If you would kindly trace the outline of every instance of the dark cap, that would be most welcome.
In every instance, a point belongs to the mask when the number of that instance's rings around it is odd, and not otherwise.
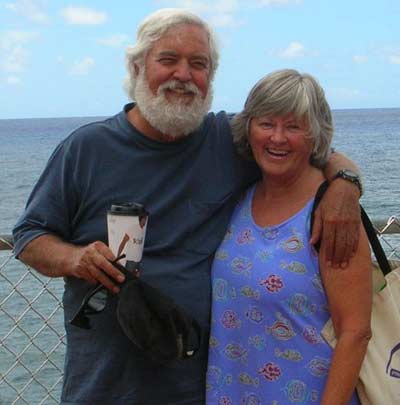
[[[149,214],[148,213],[144,207],[144,205],[138,203],[132,202],[127,202],[125,203],[113,203],[108,211],[108,213],[115,215],[139,216],[146,216]]]
[[[118,263],[114,265],[126,274],[127,278],[119,294],[119,300],[117,308],[117,318],[122,329],[128,338],[154,361],[162,364],[166,364],[178,360],[192,357],[197,351],[200,345],[201,337],[201,329],[196,320],[176,304],[173,299],[158,289],[150,285],[138,277],[127,275],[127,271]]]

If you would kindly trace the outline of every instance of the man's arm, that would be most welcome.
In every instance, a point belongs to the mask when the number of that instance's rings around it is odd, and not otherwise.
[[[328,261],[332,262],[333,267],[346,267],[350,259],[356,250],[358,245],[360,224],[360,211],[359,206],[360,190],[356,185],[349,181],[339,178],[332,180],[340,170],[347,169],[359,174],[359,170],[353,162],[343,155],[338,153],[332,153],[330,158],[324,170],[324,175],[331,183],[315,213],[315,220],[312,232],[310,243],[315,244],[321,237],[324,241],[325,253]]]
[[[68,243],[53,235],[46,234],[36,238],[27,244],[18,257],[22,261],[26,264],[34,268],[42,274],[51,277],[74,277],[86,280],[91,283],[100,283],[113,292],[117,293],[119,289],[112,280],[113,279],[120,283],[124,281],[124,276],[109,262],[116,258],[110,249],[103,242],[97,241],[85,246],[78,246]]]
[[[332,180],[338,171],[345,169],[351,170],[361,176],[359,169],[356,164],[343,154],[336,152],[330,154],[330,158],[327,164],[324,168],[324,175],[328,180]]]

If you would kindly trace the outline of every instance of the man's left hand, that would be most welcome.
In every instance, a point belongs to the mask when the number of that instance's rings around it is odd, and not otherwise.
[[[315,212],[315,217],[310,243],[315,244],[321,237],[324,241],[325,253],[328,261],[331,262],[333,267],[340,267],[345,268],[358,247],[360,223],[361,222],[360,213],[359,200],[360,194],[358,188],[353,184],[345,180],[338,178],[331,182],[320,203]]]

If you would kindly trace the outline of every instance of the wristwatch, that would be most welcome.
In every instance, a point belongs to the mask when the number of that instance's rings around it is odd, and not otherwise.
[[[346,180],[351,182],[357,186],[360,192],[361,197],[363,193],[363,189],[360,177],[358,174],[350,170],[346,169],[337,172],[335,176],[334,176],[332,180],[339,178]]]

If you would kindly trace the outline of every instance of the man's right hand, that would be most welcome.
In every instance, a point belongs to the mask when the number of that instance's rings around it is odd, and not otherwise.
[[[84,247],[81,247],[74,249],[71,266],[71,276],[85,280],[93,284],[100,283],[114,293],[118,293],[119,289],[113,280],[121,284],[125,279],[123,274],[114,267],[110,262],[114,260],[115,256],[106,244],[100,241],[96,241]]]
[[[124,282],[124,275],[109,262],[116,258],[107,245],[99,241],[94,242],[86,246],[79,246],[68,243],[56,236],[51,234],[45,234],[34,239],[28,243],[18,257],[21,261],[34,268],[42,274],[49,277],[74,277],[86,280],[90,283],[100,283],[116,294],[119,290],[117,283]]]

